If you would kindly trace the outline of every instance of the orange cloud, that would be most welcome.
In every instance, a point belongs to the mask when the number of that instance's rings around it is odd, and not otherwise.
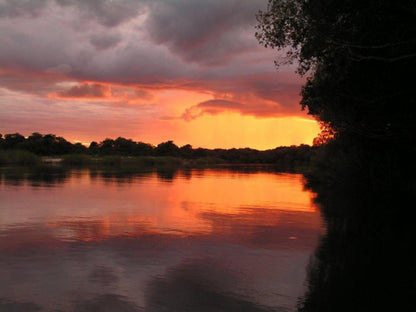
[[[218,99],[211,100],[205,101],[186,109],[184,113],[182,114],[182,118],[188,121],[195,119],[205,114],[216,115],[222,112],[227,111],[231,111],[240,109],[244,106],[239,103],[231,101]]]

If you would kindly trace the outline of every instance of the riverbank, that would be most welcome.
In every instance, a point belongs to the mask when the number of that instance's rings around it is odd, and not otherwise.
[[[305,172],[309,167],[309,161],[299,161],[294,157],[286,157],[282,159],[272,159],[267,162],[263,162],[262,159],[249,159],[251,160],[241,159],[229,160],[216,157],[205,157],[191,158],[168,156],[138,156],[104,155],[72,154],[54,156],[39,156],[26,151],[14,150],[4,150],[0,152],[0,166],[27,166],[31,167],[36,166],[55,166],[72,167],[121,167],[125,168],[156,167],[177,167],[182,168],[219,167],[227,166],[252,167],[264,166],[276,168],[281,171],[290,172]]]

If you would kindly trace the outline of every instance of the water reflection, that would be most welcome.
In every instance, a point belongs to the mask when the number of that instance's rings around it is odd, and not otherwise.
[[[196,259],[190,262],[184,262],[175,267],[169,269],[164,278],[155,278],[148,283],[145,293],[146,299],[146,311],[244,311],[250,312],[271,311],[270,309],[240,297],[232,296],[235,286],[242,283],[237,280],[240,276],[226,267],[220,262],[208,258],[204,259]]]
[[[18,312],[22,311],[29,312],[41,311],[42,310],[41,306],[38,305],[32,302],[15,302],[7,299],[1,298],[0,299],[0,311],[14,312]]]
[[[2,173],[0,188],[1,209],[0,214],[0,310],[17,311],[109,311],[293,311],[298,297],[304,292],[305,267],[321,233],[320,214],[312,203],[313,193],[304,190],[302,176],[259,171],[243,172],[235,170],[192,170],[168,172],[149,171],[145,172],[85,170],[65,170],[59,174],[55,171],[36,176],[40,181],[35,181],[31,172],[24,172],[17,175]]]
[[[46,166],[44,167],[24,168],[20,168],[17,170],[13,168],[11,169],[3,169],[0,173],[0,181],[2,184],[13,185],[23,185],[27,183],[34,187],[39,186],[52,186],[57,184],[62,183],[68,178],[69,170],[61,167],[50,167]]]

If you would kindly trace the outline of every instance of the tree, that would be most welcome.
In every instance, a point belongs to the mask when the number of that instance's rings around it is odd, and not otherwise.
[[[73,144],[72,147],[72,153],[79,154],[83,154],[87,153],[88,149],[87,147],[82,144],[78,142],[78,143]]]
[[[139,142],[137,142],[136,146],[136,150],[135,154],[139,156],[148,156],[152,155],[153,151],[153,146],[147,143]]]
[[[107,138],[99,144],[99,150],[101,154],[107,155],[114,154],[115,150],[114,149],[115,143],[113,139]]]
[[[114,147],[117,154],[124,155],[132,155],[135,153],[136,143],[131,140],[132,139],[127,139],[120,137],[118,137],[114,142]]]
[[[12,134],[6,134],[3,141],[3,145],[5,149],[9,149],[16,148],[16,146],[24,142],[25,142],[25,137],[22,135],[18,133],[14,133]]]
[[[94,155],[98,153],[99,148],[99,144],[96,141],[92,141],[89,146],[88,149],[88,150],[90,154],[94,154]]]
[[[413,108],[416,103],[413,94],[413,81],[405,77],[405,73],[412,73],[416,68],[416,2],[409,0],[394,1],[390,0],[342,0],[338,1],[322,0],[269,0],[267,11],[258,13],[258,31],[256,35],[260,43],[267,47],[275,48],[284,53],[284,57],[275,61],[277,65],[297,62],[299,75],[307,75],[307,83],[303,86],[301,106],[320,121],[325,123],[340,135],[347,134],[363,138],[373,139],[414,141],[415,126]]]
[[[174,142],[170,140],[159,144],[155,149],[155,154],[158,156],[178,156],[179,154],[179,147],[173,143]]]
[[[313,146],[319,146],[324,145],[328,143],[335,138],[335,133],[328,123],[322,122],[320,122],[320,129],[321,131],[318,135],[318,137],[314,138],[313,142]]]
[[[193,154],[193,149],[191,145],[189,144],[183,145],[185,146],[180,147],[180,156],[186,158],[192,158]]]
[[[38,155],[44,154],[43,152],[42,145],[43,135],[37,132],[34,132],[27,138],[23,148],[29,151]]]

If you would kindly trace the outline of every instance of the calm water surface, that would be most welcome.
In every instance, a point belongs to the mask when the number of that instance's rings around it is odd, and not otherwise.
[[[322,224],[319,211],[312,202],[313,194],[303,188],[303,176],[296,174],[281,174],[270,172],[245,172],[222,169],[218,170],[204,170],[152,172],[113,172],[82,170],[24,173],[2,172],[0,183],[0,311],[295,311],[297,299],[305,293],[306,267],[322,233]]]

